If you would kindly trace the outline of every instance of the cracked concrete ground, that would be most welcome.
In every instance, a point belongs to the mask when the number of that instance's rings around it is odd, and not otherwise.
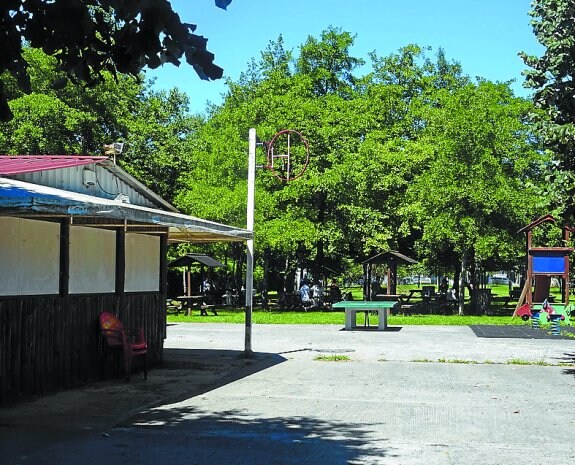
[[[180,324],[168,326],[164,365],[151,370],[147,382],[134,373],[130,383],[114,380],[81,387],[0,409],[0,455],[2,464],[82,465],[101,464],[423,464],[570,464],[575,462],[575,339],[478,338],[469,327],[406,326],[385,331],[343,331],[340,325],[263,325],[253,327],[253,358],[243,357],[244,329],[242,325]]]

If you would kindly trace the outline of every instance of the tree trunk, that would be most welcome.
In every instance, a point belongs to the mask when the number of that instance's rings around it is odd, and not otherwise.
[[[325,255],[324,247],[325,247],[324,241],[321,237],[316,244],[316,255],[314,265],[313,275],[315,280],[320,279],[322,280],[324,285],[326,284],[325,280],[325,276],[323,276]],[[317,202],[318,206],[318,224],[322,225],[325,223],[326,211],[326,198],[325,194],[321,193],[320,194]]]
[[[459,282],[459,302],[458,311],[459,315],[464,315],[464,310],[465,288],[465,281],[467,262],[467,253],[468,252],[464,251],[462,256],[461,263],[460,277]]]
[[[456,266],[456,267],[454,271],[453,286],[455,290],[456,295],[459,295],[460,289],[461,288],[460,283],[461,271],[459,266]]]
[[[290,274],[289,271],[289,258],[286,256],[284,271],[284,278],[283,289],[284,293],[288,291],[288,283]],[[292,292],[293,288],[293,283],[290,289],[290,292]]]
[[[324,242],[321,238],[317,243],[316,259],[315,263],[315,267],[314,278],[321,279],[325,286],[325,277],[323,272],[324,270],[323,266],[324,262]]]

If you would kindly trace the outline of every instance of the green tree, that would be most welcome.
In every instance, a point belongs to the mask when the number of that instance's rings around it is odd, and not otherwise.
[[[205,126],[199,130],[190,150],[192,172],[186,174],[187,186],[178,198],[178,205],[187,211],[220,221],[230,221],[240,225],[245,224],[246,174],[246,150],[245,139],[250,127],[256,127],[261,140],[270,140],[275,133],[282,129],[298,129],[312,142],[311,150],[312,160],[304,177],[292,183],[282,184],[266,170],[258,172],[256,194],[256,214],[258,242],[263,248],[295,258],[295,251],[303,246],[307,249],[307,256],[320,265],[323,260],[325,238],[334,239],[336,230],[337,182],[338,164],[345,155],[347,146],[352,142],[341,130],[350,121],[342,116],[342,109],[350,104],[339,93],[330,91],[336,86],[348,95],[351,88],[351,67],[357,61],[348,59],[346,53],[338,55],[345,64],[332,63],[333,79],[329,78],[329,94],[318,95],[318,85],[324,82],[326,75],[317,76],[310,66],[304,66],[301,58],[291,61],[291,51],[284,51],[281,37],[264,51],[261,62],[253,63],[237,83],[232,83],[224,104],[211,113]],[[307,57],[315,63],[327,58],[323,53],[326,44],[309,39],[303,47]],[[340,34],[345,48],[349,47],[350,34],[331,31],[325,34],[330,45],[340,42],[334,35]],[[261,150],[259,163],[264,164],[263,155]],[[357,137],[352,145],[360,145]],[[298,71],[303,68],[311,73]]]
[[[168,200],[172,200],[178,188],[177,181],[184,162],[185,142],[200,124],[200,120],[188,113],[188,97],[176,90],[168,92],[155,92],[125,76],[114,77],[104,75],[101,81],[93,87],[76,86],[70,83],[59,89],[54,89],[50,84],[63,73],[57,71],[57,60],[36,49],[26,49],[24,55],[30,65],[29,72],[35,93],[25,94],[19,90],[10,76],[2,76],[2,80],[12,92],[10,105],[15,116],[10,122],[0,123],[0,146],[6,154],[74,154],[101,153],[103,145],[115,141],[124,141],[124,152],[118,159],[119,164],[153,190]]]
[[[188,142],[188,171],[181,174],[185,187],[176,198],[176,204],[189,213],[241,226],[245,225],[247,155],[247,135],[250,127],[256,127],[260,141],[269,141],[278,130],[289,128],[302,132],[310,143],[311,160],[304,177],[283,185],[266,170],[259,170],[256,179],[256,248],[274,261],[277,273],[287,273],[306,256],[305,267],[314,266],[316,276],[324,266],[336,269],[351,257],[359,261],[375,253],[395,248],[409,254],[431,259],[445,270],[458,271],[465,253],[470,261],[512,257],[519,239],[513,234],[549,199],[536,193],[541,180],[541,155],[525,118],[533,108],[528,101],[514,97],[507,84],[472,83],[457,63],[448,61],[441,49],[432,60],[423,49],[412,44],[387,57],[371,56],[373,72],[357,78],[354,67],[361,62],[347,56],[353,42],[352,35],[331,29],[318,40],[307,40],[296,57],[279,42],[270,44],[258,62],[253,61],[238,81],[231,84],[223,105],[214,108]],[[332,64],[326,51],[334,44],[340,44]],[[257,164],[266,164],[261,148]]]
[[[195,132],[202,123],[199,117],[189,114],[189,98],[176,88],[166,92],[143,91],[135,102],[129,117],[125,122],[124,152],[121,158],[121,166],[147,186],[171,203],[181,187],[179,181],[180,173],[186,169],[186,158],[187,141]]]
[[[300,48],[300,53],[297,62],[297,73],[308,76],[312,79],[314,93],[319,96],[337,93],[344,96],[355,86],[356,78],[353,73],[356,68],[364,64],[364,60],[351,56],[349,50],[353,45],[355,38],[349,33],[337,28],[331,27],[321,33],[320,41],[310,35],[306,41]]]
[[[64,74],[57,70],[57,63],[55,59],[36,49],[27,48],[23,55],[29,64],[29,73],[31,82],[36,91],[30,94],[26,94],[19,90],[11,76],[7,75],[0,77],[0,83],[4,82],[11,93],[11,106],[14,117],[10,122],[0,124],[0,145],[5,153],[18,154],[40,154],[100,153],[103,143],[125,138],[127,133],[126,123],[131,117],[132,111],[141,96],[144,86],[126,77],[115,79],[108,75],[93,87],[76,86],[70,83],[59,89],[54,89],[50,84]]]
[[[409,143],[419,138],[427,123],[423,115],[424,110],[437,104],[439,90],[454,91],[465,85],[468,80],[457,63],[448,62],[443,51],[439,49],[435,61],[425,55],[426,49],[410,44],[385,57],[378,57],[375,52],[370,54],[373,72],[363,80],[361,94],[353,103],[356,119],[362,122],[362,143],[349,179],[349,186],[359,186],[360,199],[351,197],[348,202],[355,209],[363,209],[371,218],[370,222],[358,218],[364,236],[356,248],[366,255],[372,255],[386,248],[396,248],[406,253],[415,253],[414,245],[420,234],[420,227],[415,226],[412,218],[401,215],[408,188],[427,167],[428,149]],[[354,236],[349,230],[349,238]]]
[[[220,79],[224,71],[213,63],[214,55],[206,50],[207,40],[203,37],[193,34],[197,26],[182,22],[168,0],[156,0],[144,2],[128,2],[121,0],[70,0],[50,1],[4,0],[0,6],[0,30],[2,34],[3,52],[0,56],[0,76],[6,71],[13,76],[22,91],[29,93],[33,91],[28,70],[29,65],[22,51],[22,43],[41,50],[57,59],[59,70],[65,74],[52,83],[57,87],[65,85],[66,79],[91,84],[101,81],[106,73],[115,76],[119,73],[137,77],[144,67],[153,69],[167,62],[179,66],[182,56],[202,79]],[[6,121],[13,117],[7,102],[8,95],[0,81],[0,121]],[[232,0],[215,0],[216,6],[226,9]]]
[[[411,215],[423,234],[419,243],[421,255],[431,258],[439,265],[458,273],[461,264],[473,272],[474,264],[495,260],[501,263],[512,261],[523,252],[522,238],[517,235],[518,230],[547,207],[548,198],[542,197],[538,186],[542,182],[545,157],[532,140],[531,128],[527,122],[528,115],[532,110],[532,105],[524,99],[514,97],[508,85],[481,82],[477,85],[469,84],[453,92],[442,90],[436,96],[436,104],[423,109],[422,117],[425,122],[425,127],[418,138],[410,143],[419,151],[427,154],[426,167],[409,186],[403,209],[406,215]]]
[[[554,189],[558,189],[563,193],[564,215],[568,224],[575,224],[575,72],[575,7],[572,0],[533,0],[531,12],[533,30],[537,39],[545,48],[544,54],[540,57],[528,55],[523,52],[519,54],[530,69],[525,71],[525,86],[534,90],[534,104],[544,111],[544,115],[534,114],[536,127],[542,138],[546,147],[552,151],[557,162],[549,167],[555,171],[551,179],[554,183]]]

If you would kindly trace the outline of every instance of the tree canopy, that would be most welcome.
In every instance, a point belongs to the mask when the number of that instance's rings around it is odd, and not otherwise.
[[[277,257],[291,257],[292,265],[303,263],[297,254],[303,251],[316,277],[324,266],[338,270],[350,256],[360,261],[378,252],[393,249],[421,258],[426,256],[435,268],[454,273],[465,256],[486,263],[504,263],[522,254],[522,239],[514,233],[547,208],[548,198],[541,193],[546,159],[527,119],[534,106],[528,101],[514,96],[508,84],[483,81],[473,82],[463,73],[459,64],[448,60],[443,49],[430,58],[427,50],[412,44],[386,57],[370,56],[372,72],[362,76],[356,72],[363,60],[350,54],[354,35],[331,27],[318,39],[310,37],[297,51],[285,50],[281,36],[263,52],[260,61],[254,61],[237,82],[231,82],[223,105],[213,107],[204,124],[189,139],[187,171],[179,177],[185,187],[174,200],[182,209],[219,221],[245,224],[246,173],[246,136],[250,127],[256,127],[260,140],[268,140],[281,129],[295,129],[303,133],[310,143],[311,159],[305,176],[291,183],[281,184],[265,170],[258,172],[256,183],[256,242],[260,250]]]
[[[43,50],[48,55],[55,57],[62,75],[52,83],[52,87],[63,87],[68,79],[90,85],[101,81],[104,71],[112,75],[123,74],[136,76],[146,67],[153,69],[165,63],[179,66],[182,56],[202,79],[217,79],[222,77],[223,70],[214,64],[214,55],[206,49],[207,39],[193,33],[197,26],[182,22],[168,0],[153,0],[142,2],[128,2],[121,0],[69,0],[47,1],[4,0],[0,6],[0,35],[3,51],[0,55],[0,75],[6,71],[13,76],[19,88],[27,94],[32,91],[28,62],[23,52],[24,45]],[[6,91],[0,81],[0,121],[8,121],[12,116]],[[232,0],[215,0],[216,6],[226,9]]]
[[[62,88],[54,89],[50,84],[60,76],[55,58],[44,54],[41,50],[26,48],[23,53],[30,66],[29,70],[32,87],[36,90],[29,95],[20,91],[11,76],[5,74],[0,80],[9,91],[13,120],[4,123],[0,122],[0,146],[5,154],[92,154],[101,152],[103,144],[118,141],[125,142],[125,149],[118,163],[167,200],[172,200],[178,188],[176,181],[184,159],[182,142],[200,125],[200,119],[189,114],[187,96],[176,90],[158,92],[151,90],[150,84],[139,83],[126,76],[113,77],[104,71],[101,80],[91,87],[79,86],[69,82]]]
[[[540,214],[548,213],[553,192],[544,190],[549,159],[528,117],[537,110],[530,101],[515,96],[508,84],[470,78],[442,49],[436,51],[410,44],[387,56],[369,55],[369,71],[361,75],[365,58],[353,56],[354,34],[331,27],[318,38],[309,37],[297,50],[287,50],[281,35],[250,63],[237,81],[229,81],[224,102],[200,117],[189,114],[187,97],[176,89],[155,93],[150,85],[104,70],[93,86],[78,86],[68,81],[57,87],[52,84],[66,75],[56,57],[26,46],[23,51],[33,92],[25,94],[14,77],[6,72],[0,78],[15,118],[0,125],[0,145],[6,153],[98,153],[103,143],[121,139],[127,145],[118,163],[187,214],[242,227],[246,225],[247,169],[247,136],[250,128],[255,127],[260,141],[269,141],[281,129],[295,129],[309,141],[311,159],[304,176],[290,183],[282,183],[267,169],[259,169],[256,178],[256,276],[262,277],[263,264],[276,281],[269,284],[272,289],[289,288],[289,278],[299,266],[311,269],[314,277],[344,273],[351,266],[379,252],[396,249],[423,262],[432,271],[457,275],[463,262],[485,266],[510,262],[523,255],[523,239],[515,232]],[[241,260],[241,249],[231,246],[227,253]],[[258,148],[257,165],[265,165],[265,151]]]
[[[546,147],[552,151],[557,162],[549,168],[555,168],[555,172],[549,181],[554,181],[553,186],[563,192],[564,214],[569,225],[575,224],[575,73],[575,8],[573,0],[533,0],[531,12],[533,30],[537,39],[545,48],[544,54],[540,57],[528,55],[524,53],[520,54],[529,69],[525,71],[525,86],[535,90],[534,101],[536,106],[544,111],[535,115],[535,128],[542,137]]]

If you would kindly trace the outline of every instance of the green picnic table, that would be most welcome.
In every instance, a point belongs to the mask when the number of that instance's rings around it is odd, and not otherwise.
[[[371,311],[377,311],[378,315],[378,330],[385,330],[387,327],[387,315],[390,309],[400,304],[396,301],[350,301],[342,301],[332,304],[332,308],[340,308],[345,310],[345,329],[349,330],[357,328],[356,319],[357,312],[366,312],[366,318],[364,326],[369,325],[368,312]]]

